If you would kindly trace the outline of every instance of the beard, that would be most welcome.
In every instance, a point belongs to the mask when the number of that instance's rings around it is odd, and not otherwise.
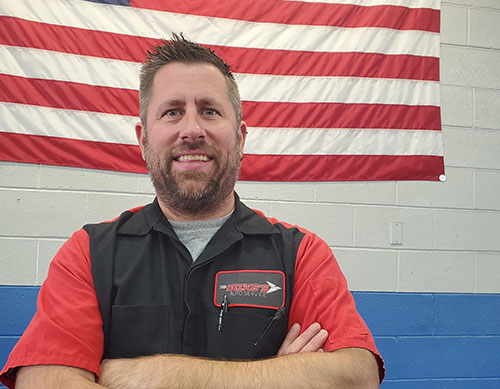
[[[234,191],[234,187],[238,177],[241,163],[241,158],[238,141],[235,142],[235,147],[224,157],[220,151],[214,147],[208,145],[205,141],[185,142],[164,151],[163,158],[159,154],[152,151],[149,142],[146,136],[145,145],[145,158],[150,177],[159,199],[171,209],[182,214],[192,216],[199,216],[210,213],[217,209],[230,194]],[[198,150],[213,156],[213,168],[209,171],[173,171],[173,155],[192,150]]]

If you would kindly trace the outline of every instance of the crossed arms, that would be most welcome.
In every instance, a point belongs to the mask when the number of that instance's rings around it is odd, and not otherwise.
[[[372,353],[368,350],[357,348],[346,348],[331,352],[322,352],[322,347],[329,334],[316,323],[300,334],[300,325],[293,325],[281,346],[276,357],[262,360],[250,361],[223,361],[168,354],[128,359],[103,360],[99,380],[96,384],[94,374],[82,369],[58,365],[49,365],[27,366],[20,369],[17,375],[16,388],[81,388],[108,388],[115,389],[138,388],[216,388],[236,387],[248,388],[271,387],[278,388],[301,387],[328,388],[379,388],[379,377],[377,363]]]

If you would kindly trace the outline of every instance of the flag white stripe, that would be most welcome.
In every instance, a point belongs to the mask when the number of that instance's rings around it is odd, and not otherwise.
[[[242,100],[249,101],[272,101],[305,103],[310,102],[317,102],[359,104],[367,103],[382,104],[394,104],[439,106],[439,83],[434,81],[424,81],[397,79],[358,78],[352,77],[315,77],[283,76],[277,77],[262,75],[235,74],[240,89]]]
[[[443,156],[443,151],[441,145],[441,131],[415,130],[359,129],[308,129],[276,128],[249,128],[246,140],[245,153],[252,154],[293,155],[428,155]]]
[[[248,74],[235,74],[240,90],[242,100],[249,101],[315,102],[324,102],[397,104],[439,106],[439,83],[434,81],[422,81],[418,80],[344,77],[329,77],[277,76]],[[99,58],[8,46],[0,46],[0,57],[3,61],[0,65],[0,73],[32,78],[51,79],[117,88],[138,89],[139,64],[125,61]],[[38,66],[30,66],[35,62]]]
[[[133,89],[139,89],[139,80],[140,64],[126,61],[85,56],[21,47],[0,45],[0,73],[30,78],[49,79],[118,88]]]
[[[7,132],[22,134],[42,135],[47,136],[93,141],[129,144],[137,144],[134,128],[137,118],[127,116],[60,109],[36,106],[1,102],[0,107],[0,116],[2,120],[2,128]]]
[[[409,8],[421,8],[440,9],[440,0],[304,0],[298,1],[296,2],[317,3],[344,4],[349,4],[363,6],[375,6],[384,5],[401,6]]]
[[[351,155],[443,155],[441,143],[441,132],[424,130],[350,129],[308,129],[286,128],[263,128],[249,127],[246,142],[245,153],[254,154],[293,155],[325,155],[330,154]],[[136,145],[134,126],[137,119],[118,115],[76,111],[7,103],[0,103],[0,115],[4,124],[4,128],[13,133],[40,135],[83,140]]]
[[[32,0],[17,0],[11,3],[0,2],[0,15],[15,16],[34,21],[131,35],[158,38],[171,36],[171,32],[184,32],[188,38],[204,44],[287,50],[330,52],[367,52],[389,54],[402,54],[437,57],[439,53],[439,34],[413,30],[404,31],[381,28],[343,28],[327,26],[289,25],[278,23],[264,23],[243,21],[230,19],[181,14],[94,3],[82,1],[77,4],[73,1],[59,0],[46,0],[33,7]]]

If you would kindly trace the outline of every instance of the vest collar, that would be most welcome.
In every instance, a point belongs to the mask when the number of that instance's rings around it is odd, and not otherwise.
[[[118,229],[118,234],[133,235],[147,235],[153,229],[172,237],[177,237],[171,225],[161,211],[157,197],[153,202],[147,205],[127,219]],[[278,229],[264,217],[261,216],[241,202],[238,195],[234,192],[235,198],[235,210],[225,224],[231,223],[238,232],[248,235],[262,235],[275,234],[279,233]]]

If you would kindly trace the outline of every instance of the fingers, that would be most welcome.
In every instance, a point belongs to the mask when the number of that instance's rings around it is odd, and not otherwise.
[[[277,355],[285,355],[288,348],[295,340],[300,334],[301,327],[298,323],[294,323],[296,324],[293,324],[286,336],[279,349]]]
[[[301,352],[308,352],[325,351],[321,349],[328,337],[328,333],[325,329],[321,329],[320,323],[314,323],[310,326],[300,335],[300,327],[297,323],[292,326],[278,351],[278,355],[283,355]]]

